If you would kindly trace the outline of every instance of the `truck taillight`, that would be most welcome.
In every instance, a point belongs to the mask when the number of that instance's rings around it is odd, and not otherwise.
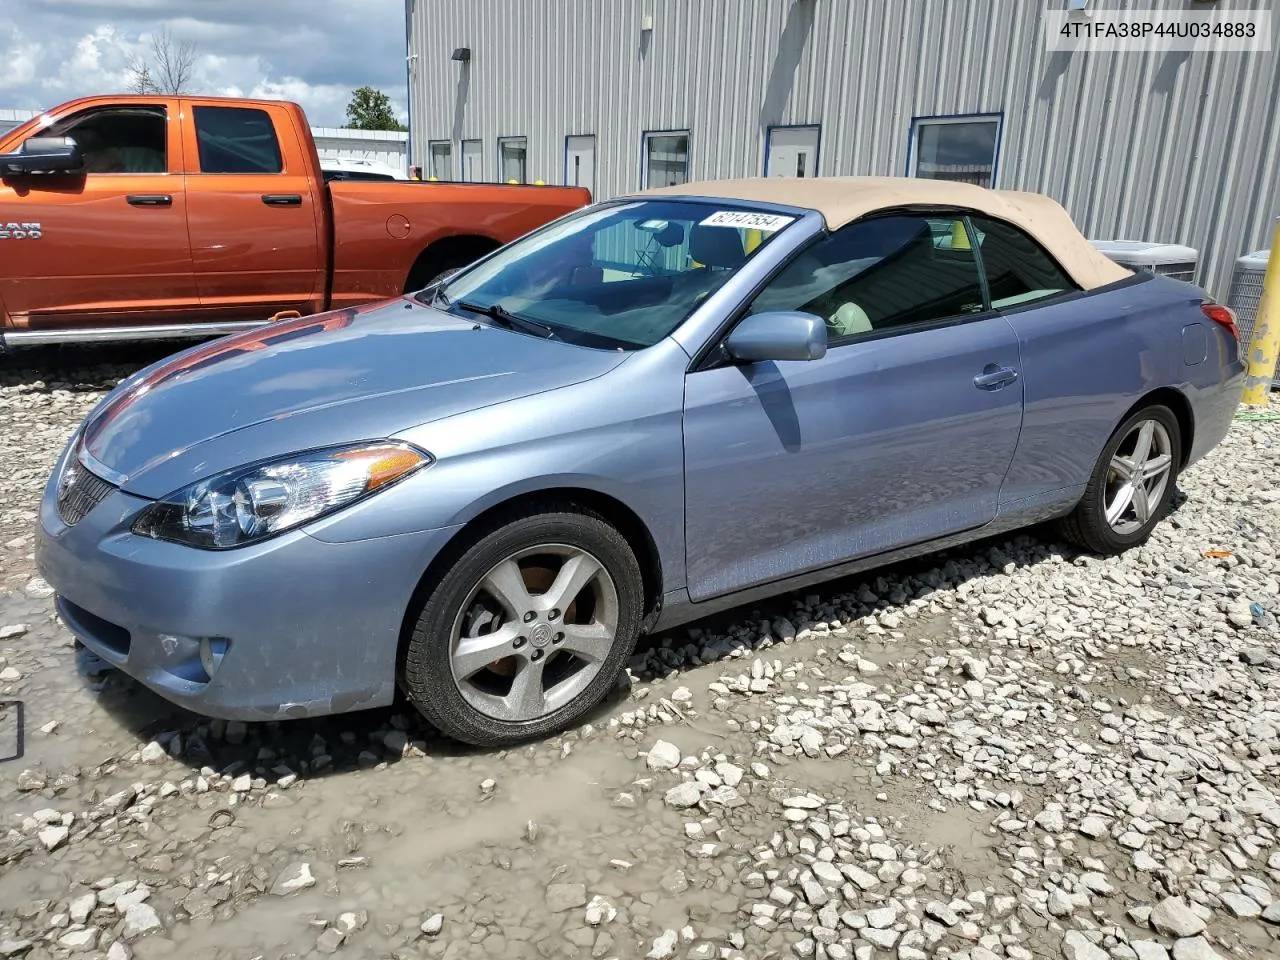
[[[1222,326],[1238,341],[1240,337],[1235,314],[1231,309],[1221,304],[1207,302],[1202,304],[1201,308],[1205,316]]]

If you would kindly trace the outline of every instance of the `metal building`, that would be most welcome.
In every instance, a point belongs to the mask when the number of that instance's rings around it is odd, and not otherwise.
[[[405,0],[412,162],[442,178],[585,183],[599,200],[652,184],[741,175],[909,174],[951,178],[1047,193],[1063,203],[1089,237],[1183,244],[1200,250],[1198,280],[1225,297],[1234,259],[1265,244],[1271,219],[1280,209],[1280,41],[1267,53],[1183,52],[1070,53],[1047,50],[1038,0],[429,0]],[[1152,0],[1145,5],[1204,6],[1194,0]],[[1267,0],[1221,0],[1225,5],[1271,7]]]
[[[312,126],[311,130],[321,160],[342,159],[370,160],[394,169],[402,174],[407,174],[407,134],[403,132],[366,130]]]

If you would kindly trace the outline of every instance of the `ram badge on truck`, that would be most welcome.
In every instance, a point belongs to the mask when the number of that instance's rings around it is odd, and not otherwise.
[[[0,348],[43,343],[125,340],[226,333],[279,316],[307,315],[382,299],[417,289],[591,200],[582,188],[446,182],[367,182],[330,178],[323,172],[304,112],[298,105],[281,101],[173,96],[89,97],[59,105],[0,138]]]

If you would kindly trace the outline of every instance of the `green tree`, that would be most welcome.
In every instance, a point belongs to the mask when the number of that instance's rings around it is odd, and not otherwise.
[[[348,129],[403,131],[407,129],[396,120],[390,97],[384,92],[369,86],[363,86],[353,91],[352,98],[347,107]]]

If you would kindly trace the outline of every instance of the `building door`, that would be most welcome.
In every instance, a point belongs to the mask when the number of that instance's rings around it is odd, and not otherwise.
[[[566,154],[565,185],[586,187],[595,196],[594,178],[595,168],[595,135],[569,136],[566,141]]]
[[[770,130],[766,175],[772,177],[813,177],[817,175],[817,159],[820,131],[818,126],[776,127]]]
[[[483,153],[481,140],[463,140],[462,145],[462,180],[475,182],[483,179]]]

